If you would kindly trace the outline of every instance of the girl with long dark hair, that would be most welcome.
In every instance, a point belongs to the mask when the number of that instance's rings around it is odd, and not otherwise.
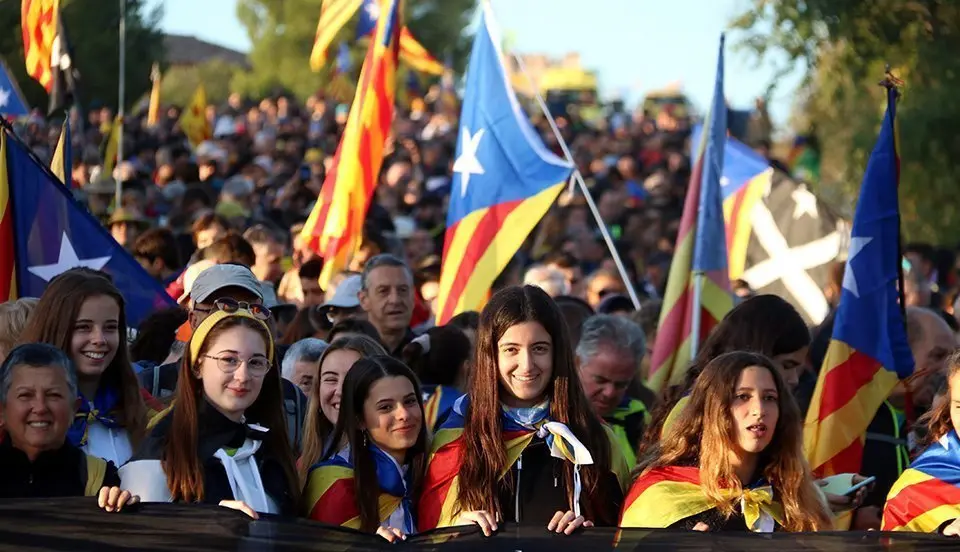
[[[76,368],[80,405],[67,436],[69,442],[89,454],[110,461],[119,466],[127,461],[146,435],[148,411],[141,394],[139,383],[130,361],[126,342],[127,330],[124,298],[105,274],[87,269],[72,269],[54,278],[46,288],[19,339],[19,343],[48,343],[67,353]]]
[[[620,523],[620,527],[676,528],[706,531],[806,531],[829,530],[832,526],[830,514],[817,489],[802,451],[802,424],[798,408],[774,362],[761,355],[745,352],[733,352],[720,355],[705,366],[694,385],[688,403],[660,441],[639,465],[640,475],[628,493]]]
[[[379,534],[391,542],[404,538],[415,531],[413,500],[422,478],[427,450],[427,432],[418,381],[412,371],[401,362],[387,355],[377,355],[357,361],[346,375],[343,385],[341,406],[333,438],[334,442],[347,442],[346,451],[328,451],[324,460],[310,469],[305,492],[305,511],[311,519]]]
[[[468,395],[460,399],[436,436],[418,508],[420,529],[476,523],[489,535],[496,529],[498,520],[543,523],[552,531],[569,534],[580,526],[615,525],[622,497],[621,478],[626,479],[627,465],[611,433],[593,412],[578,380],[568,332],[560,311],[546,293],[533,286],[505,288],[494,295],[481,313],[475,364]]]
[[[240,510],[255,518],[261,513],[293,515],[296,511],[300,487],[287,434],[280,379],[272,336],[265,322],[242,308],[234,312],[217,311],[206,318],[193,333],[183,356],[172,413],[159,422],[131,462],[120,469],[121,480],[146,502],[166,501],[215,504]]]

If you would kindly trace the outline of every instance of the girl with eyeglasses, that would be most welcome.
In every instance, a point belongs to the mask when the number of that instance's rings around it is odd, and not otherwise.
[[[172,413],[159,422],[132,461],[120,470],[121,480],[146,502],[168,501],[216,504],[243,511],[255,519],[259,513],[294,514],[299,496],[299,484],[285,427],[280,380],[271,333],[263,321],[246,310],[241,309],[234,312],[216,311],[200,323],[189,341],[180,366],[179,383]]]
[[[412,371],[401,362],[387,355],[383,354],[358,360],[346,375],[343,386],[343,399],[333,437],[334,442],[344,442],[348,445],[339,452],[329,450],[323,461],[311,467],[304,492],[304,514],[317,521],[349,527],[371,533],[375,532],[392,543],[415,532],[414,511],[414,497],[422,477],[426,459],[427,431],[424,421],[424,409],[417,380]]]

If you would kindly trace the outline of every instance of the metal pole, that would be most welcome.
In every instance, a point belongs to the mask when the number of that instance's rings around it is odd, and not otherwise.
[[[573,177],[580,186],[595,221],[599,228],[622,279],[635,309],[640,311],[641,307],[639,299],[633,284],[617,251],[615,245],[586,185],[579,171],[576,167],[572,154],[560,132],[555,120],[535,84],[532,78],[526,70],[524,62],[519,56],[514,55],[520,69],[527,79],[541,109],[549,124],[568,162],[574,166]],[[570,190],[572,194],[574,181],[571,180]]]
[[[120,11],[119,34],[119,71],[118,94],[118,112],[115,124],[119,125],[118,129],[117,160],[115,167],[118,167],[124,158],[124,138],[123,125],[125,113],[124,105],[125,101],[125,42],[126,26],[125,22],[126,0],[119,0]],[[115,209],[119,209],[122,204],[122,183],[120,178],[115,179]]]
[[[700,342],[702,310],[702,293],[704,273],[701,271],[696,271],[692,273],[693,292],[692,303],[693,307],[692,314],[690,341],[691,345],[690,349],[691,353],[690,360],[693,360],[697,355]]]

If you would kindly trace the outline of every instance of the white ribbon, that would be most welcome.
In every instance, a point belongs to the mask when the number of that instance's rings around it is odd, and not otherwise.
[[[268,513],[273,513],[267,496],[263,484],[254,455],[263,443],[259,440],[247,439],[232,457],[223,449],[218,449],[214,455],[223,465],[235,500],[244,502],[257,512]],[[240,463],[245,463],[252,474],[252,481],[248,480],[243,474],[240,467]]]
[[[545,440],[550,433],[555,437],[550,447],[551,456],[565,460],[569,460],[561,451],[557,443],[557,439],[563,439],[574,454],[574,488],[573,505],[575,516],[581,516],[580,499],[582,488],[580,473],[580,465],[592,465],[594,462],[591,454],[584,444],[580,442],[570,429],[565,424],[558,422],[546,422],[537,429],[537,437]]]

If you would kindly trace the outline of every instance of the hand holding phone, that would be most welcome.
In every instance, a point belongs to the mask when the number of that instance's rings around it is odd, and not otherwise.
[[[876,481],[876,477],[872,476],[866,478],[858,483],[853,485],[843,493],[843,496],[850,496],[855,494],[859,490],[872,484]]]

